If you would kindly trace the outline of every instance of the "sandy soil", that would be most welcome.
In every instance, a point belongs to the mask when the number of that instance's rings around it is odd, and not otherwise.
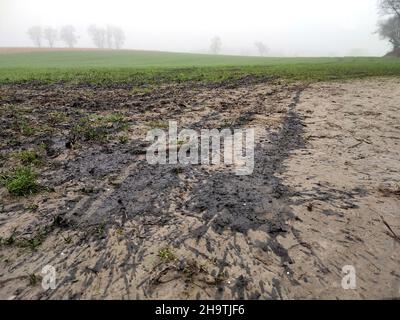
[[[98,88],[58,86],[0,86],[2,167],[7,170],[14,165],[13,152],[42,145],[44,161],[37,169],[40,173],[40,182],[48,190],[25,198],[15,198],[1,188],[0,236],[3,240],[0,253],[0,298],[10,299],[182,299],[299,299],[400,298],[400,211],[400,145],[400,79],[374,79],[340,83],[305,84],[261,83],[242,82],[235,86],[208,86],[166,87],[150,93],[139,93],[127,88]],[[235,175],[230,167],[150,165],[145,160],[145,133],[157,122],[177,119],[180,128],[256,128],[255,169],[253,175],[240,177]],[[86,116],[105,115],[114,112],[122,113],[124,129],[118,123],[105,126],[107,141],[91,141],[73,133],[72,127]],[[57,289],[44,291],[40,284],[41,269],[46,265],[53,265],[57,272]],[[356,271],[356,290],[344,290],[341,285],[345,265],[353,265]],[[34,126],[36,130],[24,135],[18,125],[22,122]],[[129,138],[125,144],[120,142],[123,135]]]

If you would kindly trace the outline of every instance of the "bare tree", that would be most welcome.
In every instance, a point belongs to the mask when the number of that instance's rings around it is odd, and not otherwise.
[[[75,27],[71,25],[65,25],[67,26],[63,26],[60,31],[60,38],[69,48],[73,48],[76,43],[77,43],[78,39],[78,36],[77,38]]]
[[[379,8],[380,8],[382,13],[384,14],[395,15],[400,18],[400,0],[379,0]]]
[[[108,25],[104,28],[97,27],[96,25],[91,25],[88,30],[89,34],[91,37],[96,47],[100,48],[104,48],[106,47],[110,49],[114,48],[119,49],[121,48],[125,41],[125,35],[122,29],[111,25]]]
[[[400,0],[379,0],[379,7],[383,15],[390,15],[389,17],[379,23],[378,32],[382,39],[387,39],[391,43],[393,47],[393,51],[387,55],[400,56]]]
[[[56,41],[58,36],[58,32],[57,29],[50,27],[46,27],[43,31],[43,36],[45,40],[47,40],[48,43],[50,48],[53,48],[54,46],[55,41]]]
[[[217,37],[212,38],[211,41],[210,49],[213,54],[219,54],[221,50],[222,44],[222,42],[221,38],[216,36]]]
[[[259,52],[260,56],[265,56],[269,50],[269,48],[262,42],[255,42],[255,46],[256,46]]]
[[[91,37],[93,42],[97,48],[105,48],[107,32],[106,29],[100,28],[95,25],[91,25],[88,30],[89,34]]]
[[[125,35],[122,29],[121,29],[117,27],[113,27],[112,32],[116,49],[120,49],[123,45],[125,41]]]
[[[43,33],[42,27],[37,25],[38,26],[33,26],[30,28],[29,28],[27,32],[29,36],[33,42],[35,46],[40,47],[41,47],[42,43]]]
[[[378,32],[382,39],[387,39],[393,46],[394,51],[400,50],[400,17],[394,16],[391,17],[379,23]]]
[[[112,49],[113,45],[113,31],[114,27],[109,25],[107,25],[106,30],[106,39],[107,47],[110,49]]]

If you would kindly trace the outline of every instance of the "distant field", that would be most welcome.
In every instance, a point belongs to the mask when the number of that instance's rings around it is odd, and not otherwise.
[[[221,82],[235,80],[246,76],[261,77],[277,77],[285,79],[315,81],[366,77],[371,76],[400,76],[400,59],[392,58],[271,58],[213,55],[123,50],[117,51],[88,49],[84,50],[45,49],[13,48],[0,49],[0,83],[15,83],[35,81],[50,83],[62,81],[70,83],[128,83],[139,86],[171,82],[183,82],[187,81],[204,82]]]

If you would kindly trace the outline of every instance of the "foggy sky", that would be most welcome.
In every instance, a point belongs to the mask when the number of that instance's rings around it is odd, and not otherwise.
[[[29,27],[36,24],[58,27],[69,23],[76,27],[80,36],[77,47],[93,47],[87,32],[88,26],[92,24],[104,25],[109,24],[116,25],[124,29],[127,38],[124,48],[135,49],[189,52],[208,52],[211,37],[220,36],[222,40],[222,53],[250,55],[257,53],[254,42],[262,40],[270,49],[269,55],[296,56],[382,55],[390,50],[390,46],[375,33],[378,19],[377,0],[185,0],[12,0],[0,0],[0,47],[33,46],[26,32]],[[58,41],[57,47],[65,45]]]

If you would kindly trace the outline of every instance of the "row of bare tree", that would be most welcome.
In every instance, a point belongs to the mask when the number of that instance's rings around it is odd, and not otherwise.
[[[95,25],[91,25],[88,30],[89,34],[91,37],[93,42],[97,48],[113,48],[120,49],[123,45],[125,41],[125,35],[122,29],[114,26],[107,25],[105,28],[99,27]]]
[[[400,52],[400,0],[379,0],[379,6],[381,14],[385,16],[385,19],[379,22],[378,32],[382,39],[386,39],[392,44],[393,48],[393,53],[399,56]]]
[[[39,24],[28,29],[28,34],[35,46],[39,47],[43,46],[44,42],[48,42],[48,46],[52,48],[57,40],[59,39],[64,42],[67,46],[72,48],[77,42],[77,38],[74,27],[69,25],[61,28],[60,32],[56,29],[52,27],[48,27],[42,28]]]
[[[42,47],[46,41],[50,49],[54,47],[56,41],[61,40],[67,47],[72,48],[75,46],[79,38],[76,33],[76,29],[71,25],[67,25],[58,30],[52,27],[47,27],[43,28],[40,26],[34,26],[29,29],[28,34],[36,47]],[[113,48],[120,49],[125,41],[125,35],[122,29],[117,27],[108,25],[104,28],[92,25],[88,28],[88,32],[94,44],[98,48]],[[219,54],[222,47],[222,41],[220,37],[213,37],[211,41],[210,49],[212,54]],[[269,51],[268,47],[262,42],[255,42],[255,45],[260,55],[263,56]]]
[[[78,41],[78,38],[75,27],[71,25],[64,26],[58,30],[52,27],[42,27],[38,25],[37,26],[33,26],[28,30],[28,34],[35,46],[40,47],[45,43],[51,48],[53,48],[56,42],[60,40],[69,48],[73,48]],[[123,45],[125,41],[125,34],[121,28],[109,25],[108,24],[105,28],[92,25],[88,28],[88,32],[94,44],[98,48],[113,48],[120,49]]]

